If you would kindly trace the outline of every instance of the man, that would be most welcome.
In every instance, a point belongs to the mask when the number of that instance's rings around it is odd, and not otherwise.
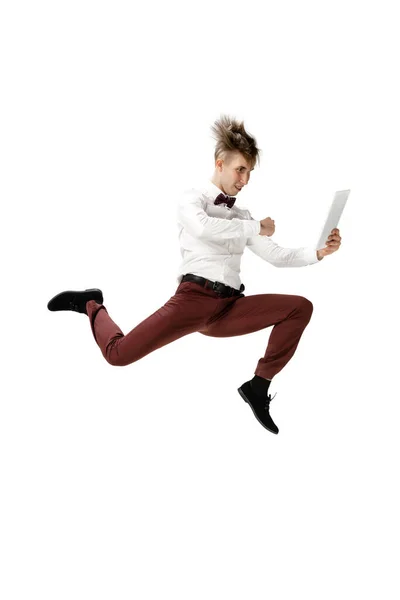
[[[259,158],[259,150],[253,137],[247,133],[242,122],[223,116],[212,127],[217,143],[215,149],[215,170],[211,179],[204,182],[204,186],[184,192],[178,204],[177,216],[182,259],[177,278],[178,286],[173,296],[159,309],[125,335],[110,317],[104,305],[102,292],[98,289],[62,292],[49,301],[48,307],[50,311],[70,310],[88,314],[93,335],[105,358],[111,365],[124,366],[137,361],[153,351],[179,338],[194,332],[215,337],[237,336],[273,326],[264,356],[258,360],[253,379],[242,384],[237,391],[250,406],[258,421],[268,430],[276,434],[279,430],[269,412],[271,398],[268,391],[271,380],[284,367],[294,354],[301,336],[311,317],[313,308],[312,303],[302,296],[271,294],[245,296],[239,274],[241,257],[246,247],[271,264],[280,267],[299,267],[313,264],[339,249],[341,238],[338,229],[333,230],[326,243],[326,247],[317,251],[311,248],[281,248],[270,239],[275,230],[275,221],[268,217],[259,221],[252,218],[250,211],[235,204],[236,197],[249,182],[250,174]]]

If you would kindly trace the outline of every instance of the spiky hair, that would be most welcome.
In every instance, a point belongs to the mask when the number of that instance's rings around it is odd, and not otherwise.
[[[221,115],[220,119],[215,121],[211,128],[216,144],[214,155],[215,161],[221,158],[229,163],[233,152],[240,152],[248,162],[253,166],[260,160],[260,149],[257,148],[255,138],[246,131],[243,123],[234,118],[225,115]]]

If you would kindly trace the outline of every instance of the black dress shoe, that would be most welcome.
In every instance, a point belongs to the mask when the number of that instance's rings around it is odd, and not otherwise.
[[[49,301],[47,306],[50,311],[64,311],[69,310],[87,314],[86,307],[86,303],[90,300],[94,300],[99,304],[103,304],[103,295],[101,289],[87,289],[83,291],[65,291],[55,296]]]
[[[257,420],[269,431],[278,435],[279,429],[273,421],[269,413],[269,406],[272,399],[268,394],[262,395],[257,395],[253,390],[249,381],[243,384],[238,390],[239,393],[244,400],[246,402],[250,405]]]

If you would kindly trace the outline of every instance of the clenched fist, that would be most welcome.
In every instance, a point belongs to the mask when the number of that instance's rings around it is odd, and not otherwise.
[[[261,227],[259,235],[268,236],[272,236],[275,231],[275,221],[273,220],[269,217],[266,218],[260,221],[261,225]]]

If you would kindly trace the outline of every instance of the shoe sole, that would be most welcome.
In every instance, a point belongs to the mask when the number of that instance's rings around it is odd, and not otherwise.
[[[267,427],[259,418],[254,409],[252,405],[248,400],[241,388],[238,388],[238,392],[245,402],[249,405],[252,410],[255,417],[260,424],[266,429],[270,432],[274,434],[275,434],[279,433]]]

